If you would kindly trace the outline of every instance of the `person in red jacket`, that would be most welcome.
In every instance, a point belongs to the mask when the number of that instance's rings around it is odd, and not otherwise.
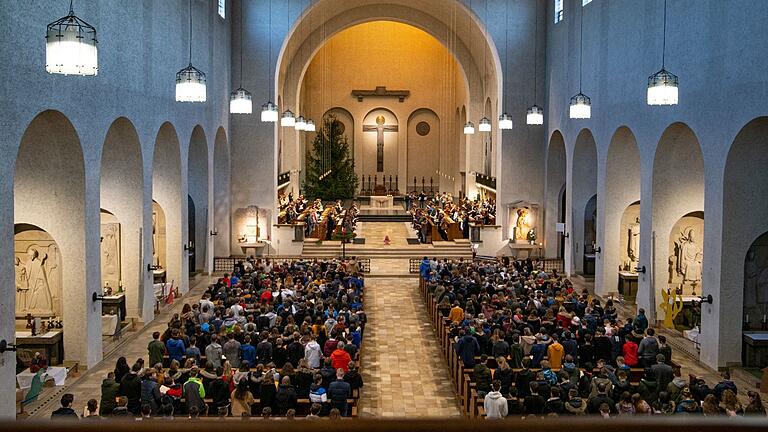
[[[628,336],[622,348],[624,360],[625,364],[631,368],[637,366],[638,362],[638,346],[631,336]]]
[[[348,352],[344,349],[345,345],[344,342],[339,341],[337,345],[337,349],[332,352],[330,357],[332,366],[335,369],[343,369],[344,373],[348,372],[349,368],[349,364],[352,360]]]

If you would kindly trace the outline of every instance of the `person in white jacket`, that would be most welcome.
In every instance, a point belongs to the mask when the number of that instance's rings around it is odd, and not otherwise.
[[[492,384],[492,391],[486,394],[484,401],[484,408],[487,419],[502,419],[506,417],[508,413],[508,408],[507,399],[500,393],[501,383],[499,380],[495,380]]]
[[[319,369],[321,364],[322,356],[322,350],[319,344],[315,341],[315,337],[312,335],[310,335],[310,340],[305,346],[305,354],[304,358],[306,359],[309,367],[313,369]]]

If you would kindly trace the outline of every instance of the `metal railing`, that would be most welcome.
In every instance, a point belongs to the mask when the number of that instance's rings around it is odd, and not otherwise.
[[[543,265],[543,270],[549,273],[556,271],[562,275],[564,272],[564,263],[562,259],[556,258],[548,258],[550,259],[534,260],[534,264],[541,262]],[[419,273],[419,269],[422,259],[414,258],[409,260],[409,272],[413,274]],[[484,257],[475,257],[474,262],[496,262],[499,260],[495,257]],[[524,260],[517,260],[521,263],[524,263]]]
[[[244,261],[244,258],[224,257],[214,257],[214,273],[231,273],[234,269],[235,264],[240,261]],[[339,259],[339,257],[314,257],[308,258],[286,257],[272,256],[270,257],[257,257],[257,259],[268,259],[274,262],[292,262],[302,261],[307,262],[315,260],[332,259]],[[361,273],[366,274],[370,273],[370,258],[356,258],[357,263]]]

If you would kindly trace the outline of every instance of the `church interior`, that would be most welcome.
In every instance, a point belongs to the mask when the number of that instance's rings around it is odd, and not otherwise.
[[[17,421],[9,427],[64,417],[167,419],[356,418],[335,428],[362,428],[367,420],[401,419],[388,429],[483,427],[463,420],[544,418],[592,415],[615,418],[617,430],[630,415],[698,416],[682,429],[730,423],[745,429],[765,427],[768,368],[768,67],[767,2],[697,0],[8,0],[0,2],[4,80],[0,99],[0,317],[0,421]],[[436,423],[406,423],[421,416]],[[293,428],[279,421],[266,429]]]

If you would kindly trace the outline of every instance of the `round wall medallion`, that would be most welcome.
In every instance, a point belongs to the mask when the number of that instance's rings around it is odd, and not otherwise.
[[[430,130],[430,126],[427,122],[421,121],[423,122],[419,122],[416,126],[416,130],[417,134],[421,136],[425,136],[429,134]]]

